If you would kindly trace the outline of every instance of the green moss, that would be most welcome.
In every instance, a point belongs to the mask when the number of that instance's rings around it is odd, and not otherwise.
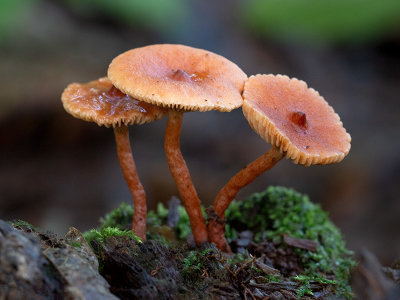
[[[100,230],[94,229],[92,229],[84,233],[83,235],[87,241],[89,245],[90,245],[93,240],[95,240],[101,243],[104,243],[104,241],[107,237],[114,236],[126,236],[135,240],[140,243],[142,242],[140,238],[135,235],[132,231],[128,230],[129,231],[121,230],[116,227],[106,227],[102,228],[98,229]]]
[[[168,216],[168,210],[162,203],[158,203],[156,211],[151,210],[148,212],[147,219],[147,224],[151,226],[161,226],[166,224]]]
[[[348,283],[350,274],[350,269],[355,263],[351,258],[351,252],[346,249],[343,239],[339,231],[330,221],[327,214],[318,205],[311,203],[308,197],[293,190],[281,187],[270,187],[264,192],[255,194],[245,201],[241,202],[234,201],[226,211],[226,234],[228,241],[233,241],[242,230],[251,230],[254,234],[254,242],[260,242],[264,240],[273,241],[286,247],[282,237],[284,233],[292,237],[311,240],[318,243],[317,252],[312,252],[299,248],[295,249],[301,260],[305,272],[292,279],[300,283],[299,296],[310,294],[310,283],[317,282],[332,285],[337,294],[348,297],[352,296]],[[101,219],[101,225],[99,230],[92,230],[84,234],[88,242],[96,240],[102,243],[107,236],[129,236],[138,239],[132,232],[122,230],[130,228],[133,214],[133,206],[124,203]],[[218,270],[217,264],[210,263],[211,259],[207,259],[209,253],[207,249],[202,252],[198,250],[189,251],[182,257],[182,267],[187,281],[193,280],[194,272],[198,275],[200,271],[207,270],[208,272]],[[163,204],[159,203],[156,210],[148,212],[147,223],[149,228],[158,229],[148,232],[148,238],[158,241],[167,247],[171,246],[164,236],[161,229],[166,225],[168,217],[168,210]],[[178,206],[179,221],[173,230],[178,239],[184,240],[191,232],[188,216],[183,206]],[[244,263],[249,258],[242,254],[238,254],[226,261],[232,265]],[[283,279],[278,276],[264,275],[266,281],[279,281]],[[332,278],[332,274],[335,280],[329,280],[325,277]]]
[[[79,243],[77,242],[73,242],[72,241],[71,246],[78,248],[81,248],[83,246]]]
[[[32,231],[38,231],[38,228],[33,226],[33,225],[25,221],[21,220],[14,220],[9,222],[14,228],[24,230],[28,229]]]
[[[203,261],[206,256],[212,252],[212,250],[210,249],[206,249],[200,252],[195,250],[193,251],[189,251],[188,256],[183,259],[184,271],[191,271],[195,270],[197,271],[201,271],[204,266],[204,262]]]
[[[294,277],[293,276],[293,280],[297,281],[301,284],[297,292],[297,297],[301,298],[306,295],[313,295],[313,293],[311,287],[311,282],[319,282],[317,283],[336,285],[336,281],[327,279],[320,275],[298,275]]]
[[[187,236],[191,233],[191,229],[188,215],[184,207],[183,206],[179,206],[178,209],[179,219],[175,229],[178,235],[179,239],[186,239]]]
[[[181,240],[185,240],[187,236],[191,233],[191,229],[188,215],[184,207],[180,205],[178,208],[178,212],[179,218],[177,224],[174,229],[177,237]],[[156,211],[149,211],[147,219],[147,224],[150,226],[161,226],[166,225],[169,211],[162,203],[158,203]],[[203,214],[205,214],[203,207]]]
[[[100,228],[114,227],[123,230],[121,229],[126,229],[130,228],[133,216],[134,209],[133,206],[126,203],[121,203],[120,206],[114,209],[109,213],[107,213],[104,217],[100,218]]]
[[[126,230],[130,229],[134,211],[134,209],[132,205],[125,203],[121,203],[120,206],[114,209],[110,212],[100,219],[100,228],[114,227],[122,230]],[[147,219],[147,224],[149,227],[154,226],[161,226],[166,225],[169,211],[162,203],[158,203],[157,207],[155,211],[152,210],[148,212]],[[188,216],[184,207],[180,205],[178,208],[179,219],[174,229],[177,237],[181,240],[185,240],[187,236],[191,233],[191,229]],[[204,208],[202,213],[205,215]]]
[[[231,265],[235,265],[235,264],[244,262],[250,258],[242,253],[234,253],[229,259],[228,257],[228,261]]]
[[[280,187],[269,187],[265,192],[255,194],[245,201],[241,202],[232,202],[226,213],[227,224],[226,233],[229,242],[237,237],[237,233],[243,230],[250,230],[254,232],[254,239],[257,243],[265,239],[284,244],[282,234],[287,234],[292,237],[311,240],[318,243],[317,251],[313,252],[297,248],[295,249],[300,256],[305,270],[304,277],[300,277],[307,287],[307,281],[317,281],[323,283],[328,283],[327,279],[320,274],[335,275],[335,282],[329,281],[329,284],[333,284],[337,293],[347,297],[352,297],[351,289],[348,284],[350,277],[350,268],[355,265],[355,261],[351,258],[351,252],[345,248],[345,243],[338,229],[329,219],[327,213],[322,210],[319,205],[313,204],[308,197],[288,188]],[[308,293],[306,288],[304,294]]]
[[[224,267],[226,260],[222,257],[220,252],[214,247],[209,248],[204,248],[188,251],[183,248],[181,264],[181,272],[184,282],[193,288],[193,289],[201,291],[206,289],[209,283],[207,280],[204,280],[205,277],[217,279],[215,280],[225,282],[229,281],[229,276],[227,272],[227,268]]]
[[[278,275],[264,275],[264,276],[267,280],[269,282],[281,282],[282,280],[282,278]]]

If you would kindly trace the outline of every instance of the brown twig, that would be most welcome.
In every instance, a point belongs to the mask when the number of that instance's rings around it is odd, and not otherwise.
[[[244,298],[247,299],[246,293],[247,294],[249,294],[252,299],[255,300],[256,300],[256,299],[252,292],[242,283],[241,285],[244,290]]]
[[[271,275],[281,275],[280,271],[263,263],[258,260],[257,259],[254,263],[257,268],[261,270],[264,274]]]
[[[284,241],[287,245],[303,249],[308,250],[314,252],[317,250],[318,245],[319,244],[311,240],[296,238],[290,237],[289,235],[285,234],[283,236]]]

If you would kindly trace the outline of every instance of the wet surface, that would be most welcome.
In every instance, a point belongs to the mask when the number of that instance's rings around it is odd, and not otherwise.
[[[300,111],[295,111],[297,112],[290,113],[289,116],[290,121],[291,121],[295,124],[302,128],[307,129],[307,118],[305,113]]]
[[[205,72],[200,73],[194,72],[190,74],[189,74],[182,70],[179,69],[175,71],[174,70],[173,74],[169,76],[171,79],[179,81],[191,82],[195,83],[205,81],[203,80],[208,79],[211,77]]]
[[[72,84],[67,87],[62,96],[64,106],[66,110],[83,118],[88,114],[93,116],[95,122],[108,124],[137,122],[139,123],[143,122],[142,120],[152,121],[153,119],[157,119],[159,115],[163,115],[164,110],[142,101],[137,100],[122,92],[118,89],[106,78],[102,78],[85,84]]]

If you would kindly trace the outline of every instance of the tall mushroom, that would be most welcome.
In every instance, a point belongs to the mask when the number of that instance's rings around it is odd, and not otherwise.
[[[110,80],[106,78],[102,78],[85,84],[74,83],[70,84],[64,91],[61,98],[65,110],[72,115],[77,118],[97,123],[100,126],[113,127],[116,141],[118,158],[126,181],[133,197],[134,205],[134,214],[132,224],[132,228],[135,234],[142,239],[146,239],[146,217],[147,213],[146,198],[145,192],[137,174],[135,163],[133,158],[130,145],[128,125],[148,123],[161,118],[166,114],[166,110],[150,104],[136,100],[123,93],[113,86]]]
[[[213,209],[216,215],[208,224],[210,241],[215,243],[219,249],[226,251],[230,250],[224,235],[224,212],[238,192],[242,188],[251,182],[261,174],[274,166],[284,156],[297,164],[308,166],[315,164],[327,164],[339,162],[347,155],[350,149],[351,136],[344,129],[339,117],[324,99],[313,88],[308,88],[305,82],[280,75],[256,75],[249,78],[245,84],[244,93],[244,103],[242,107],[243,113],[252,128],[265,140],[273,146],[270,150],[247,166],[230,179],[228,183],[220,190],[213,204]]]
[[[168,108],[168,120],[165,135],[165,150],[170,170],[176,184],[186,210],[189,216],[191,227],[196,244],[200,245],[208,240],[207,227],[201,209],[200,202],[190,176],[187,166],[180,150],[180,137],[183,112],[188,111],[202,111],[217,110],[225,112],[230,111],[241,106],[243,102],[241,94],[247,76],[239,67],[227,59],[211,52],[181,45],[162,44],[164,45],[154,45],[130,50],[120,55],[113,60],[108,69],[108,76],[114,85],[124,92],[139,100],[160,106]]]

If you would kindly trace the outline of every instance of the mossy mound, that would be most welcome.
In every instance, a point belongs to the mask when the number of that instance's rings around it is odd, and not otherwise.
[[[195,281],[199,291],[214,285],[222,286],[221,277],[225,279],[230,288],[236,286],[235,293],[242,295],[246,289],[250,292],[254,286],[246,286],[251,282],[264,285],[265,290],[278,293],[285,291],[291,293],[295,292],[297,297],[323,295],[328,293],[352,298],[352,293],[349,285],[350,269],[356,263],[351,259],[352,253],[345,248],[345,243],[339,231],[329,219],[328,215],[317,205],[310,202],[309,198],[293,190],[282,187],[270,187],[264,192],[255,194],[243,202],[234,201],[226,211],[226,235],[233,249],[240,251],[233,257],[219,254],[219,259],[215,249],[191,250],[180,241],[187,239],[191,232],[188,217],[183,207],[175,205],[169,210],[159,203],[156,211],[149,212],[147,221],[149,229],[147,238],[179,254],[180,260],[178,264],[182,278],[190,280],[183,285],[190,289],[190,281]],[[110,226],[123,230],[129,230],[133,213],[132,205],[123,204],[101,219],[100,231]],[[296,245],[297,242],[311,244],[311,248]],[[238,273],[250,280],[246,283],[242,278],[236,278]],[[196,279],[208,277],[207,284]],[[268,273],[267,268],[272,268],[272,273]],[[171,225],[170,219],[175,219],[174,224]],[[280,288],[270,290],[272,286]],[[287,242],[295,240],[295,244]],[[241,272],[235,273],[239,267]],[[231,274],[236,274],[234,279]]]
[[[117,227],[113,227],[109,226],[110,227],[102,227],[98,230],[96,229],[92,229],[84,233],[84,236],[87,242],[90,244],[94,241],[101,242],[99,243],[104,243],[105,239],[108,237],[112,236],[116,237],[121,236],[125,236],[135,240],[140,243],[142,242],[140,238],[135,235],[131,230],[122,230]]]
[[[352,252],[346,249],[344,240],[338,228],[330,221],[327,213],[322,210],[320,206],[311,202],[307,196],[290,189],[282,187],[269,187],[265,192],[255,194],[243,202],[233,201],[226,212],[227,223],[226,228],[226,235],[229,242],[237,239],[239,231],[250,230],[254,235],[254,242],[259,243],[266,240],[285,247],[284,235],[288,235],[293,238],[310,240],[316,243],[316,251],[311,251],[299,248],[294,249],[301,259],[304,273],[297,276],[296,280],[303,281],[306,285],[312,280],[330,283],[334,286],[335,292],[344,296],[351,297],[351,290],[349,284],[351,267],[355,265],[355,261],[351,258]]]

